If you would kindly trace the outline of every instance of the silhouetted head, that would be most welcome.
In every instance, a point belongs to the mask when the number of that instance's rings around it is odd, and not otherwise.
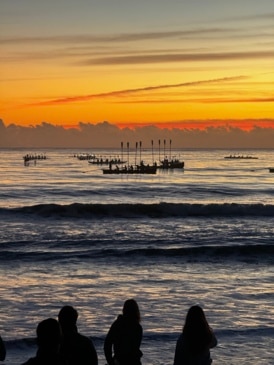
[[[202,323],[207,323],[205,315],[203,310],[200,306],[196,305],[193,306],[189,308],[186,318],[186,324],[188,324],[192,326],[200,325]]]
[[[130,300],[126,300],[123,307],[123,314],[126,318],[131,320],[135,320],[138,322],[140,322],[141,318],[140,317],[140,313],[139,308],[137,302],[133,299],[128,299]]]
[[[203,310],[200,306],[197,305],[190,307],[189,311],[188,311],[183,329],[183,333],[185,341],[187,341],[190,350],[194,352],[197,351],[202,351],[210,342],[212,338],[212,334]]]
[[[47,318],[49,319],[44,320],[38,324],[36,331],[37,335],[37,343],[39,347],[44,348],[54,349],[59,347],[61,340],[61,330],[58,321],[52,318]]]
[[[77,321],[78,317],[78,313],[76,309],[75,309],[71,306],[64,306],[60,311],[58,315],[58,319],[62,329],[71,328],[75,328],[76,326]]]

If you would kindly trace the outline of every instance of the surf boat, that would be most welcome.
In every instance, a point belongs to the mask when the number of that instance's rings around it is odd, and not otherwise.
[[[142,165],[136,165],[134,168],[131,164],[131,166],[127,166],[119,167],[117,164],[115,168],[113,168],[111,167],[107,169],[103,169],[103,174],[156,174],[157,168],[157,166],[155,165],[146,165],[140,164]]]
[[[162,169],[183,169],[184,167],[184,162],[177,159],[171,159],[173,160],[165,159],[161,161],[159,166],[157,166],[157,168]]]

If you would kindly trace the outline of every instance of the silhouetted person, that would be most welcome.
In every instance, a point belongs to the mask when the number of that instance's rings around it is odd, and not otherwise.
[[[6,348],[4,343],[0,335],[0,361],[4,361],[6,356]]]
[[[212,330],[209,326],[202,308],[199,306],[192,306],[189,310],[187,314],[184,326],[181,334],[178,339],[175,352],[174,365],[210,365],[212,361],[210,354],[210,348],[217,346],[217,341],[215,336]]]
[[[118,316],[117,318],[111,326],[104,342],[104,351],[107,362],[110,365],[141,365],[141,361],[142,353],[140,348],[143,332],[142,327],[140,324],[140,314],[137,302],[133,299],[125,301],[123,308],[123,314]]]
[[[98,360],[97,353],[93,344],[92,340],[78,332],[76,323],[78,318],[78,312],[71,306],[64,306],[60,311],[58,316],[59,322],[61,326],[63,335],[63,341],[61,347],[61,353],[65,358],[68,365],[98,365]]]
[[[39,323],[36,330],[37,336],[37,341],[38,349],[35,357],[31,358],[26,362],[22,365],[67,365],[63,359],[60,354],[61,334],[61,330],[58,321],[52,318],[49,318]]]

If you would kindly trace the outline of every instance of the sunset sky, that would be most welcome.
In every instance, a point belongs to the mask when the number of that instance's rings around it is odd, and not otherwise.
[[[224,123],[228,121],[237,126],[248,128],[250,119],[260,127],[274,128],[274,0],[268,0],[98,0],[0,0],[0,74],[1,78],[0,99],[0,117],[6,125],[13,123],[23,126],[35,125],[46,121],[55,125],[74,126],[81,122],[99,123],[103,121],[118,125],[147,124],[182,127],[195,121],[195,126],[210,125],[210,121]]]

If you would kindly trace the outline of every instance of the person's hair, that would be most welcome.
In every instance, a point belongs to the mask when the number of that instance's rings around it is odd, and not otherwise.
[[[137,302],[133,299],[129,299],[124,302],[123,311],[123,315],[129,320],[134,320],[138,322],[142,321],[141,320],[141,318],[139,308]]]
[[[203,310],[200,306],[197,305],[190,307],[189,311],[188,311],[183,329],[183,337],[187,347],[190,353],[197,353],[201,352],[206,349],[209,345],[212,339],[212,333],[208,323]]]
[[[39,323],[36,330],[37,338],[37,343],[39,347],[43,347],[50,348],[56,347],[60,344],[61,340],[61,331],[60,326],[57,320],[52,318],[48,318]]]
[[[62,327],[70,327],[75,326],[78,318],[78,313],[76,309],[75,309],[71,306],[67,305],[67,306],[62,307],[58,315],[58,319]]]

